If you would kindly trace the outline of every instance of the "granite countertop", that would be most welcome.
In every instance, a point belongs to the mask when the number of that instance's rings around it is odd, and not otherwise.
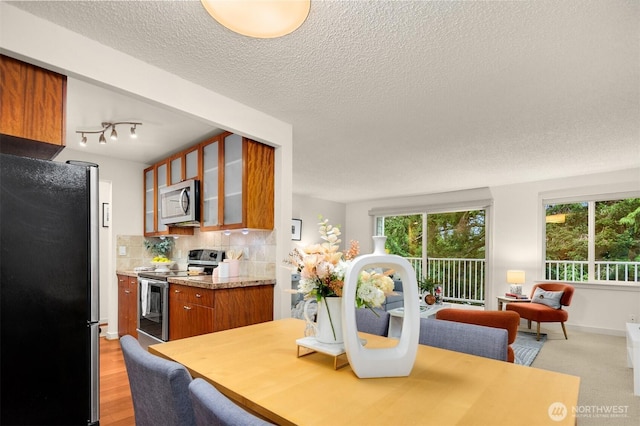
[[[184,285],[195,287],[211,289],[222,289],[268,285],[275,285],[276,281],[275,278],[261,277],[254,277],[244,276],[228,278],[220,278],[209,275],[198,275],[200,276],[178,277],[172,277],[168,279],[169,283]],[[133,277],[138,277],[138,272],[130,270],[118,270],[115,274]]]
[[[239,277],[224,278],[214,277],[210,275],[203,275],[205,276],[181,277],[168,278],[169,283],[185,285],[195,287],[211,289],[224,289],[268,285],[275,285],[275,278],[239,276]]]

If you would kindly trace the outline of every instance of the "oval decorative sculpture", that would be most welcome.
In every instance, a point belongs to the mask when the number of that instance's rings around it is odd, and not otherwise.
[[[343,323],[343,336],[346,353],[352,369],[359,378],[390,377],[408,376],[413,368],[417,352],[420,322],[417,285],[415,273],[409,262],[400,256],[386,254],[384,250],[385,237],[374,237],[374,253],[360,256],[353,260],[346,272],[343,293],[342,315]],[[358,336],[355,311],[354,307],[359,274],[363,269],[376,268],[393,269],[401,278],[403,287],[404,305],[404,316],[402,332],[396,347],[369,349],[363,346]]]

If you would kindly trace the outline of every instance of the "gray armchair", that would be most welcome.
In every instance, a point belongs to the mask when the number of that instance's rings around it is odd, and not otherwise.
[[[386,311],[405,306],[404,305],[404,299],[402,282],[398,277],[393,277],[394,283],[394,294],[387,296],[384,302],[381,307]]]
[[[420,326],[419,343],[421,344],[504,361],[508,361],[508,330],[470,324],[427,318],[420,318]]]
[[[187,369],[178,363],[161,358],[151,354],[141,347],[136,339],[129,335],[125,335],[120,340],[130,385],[134,408],[135,422],[137,426],[190,426],[195,425],[192,405],[189,396],[188,386],[192,379]]]
[[[388,333],[390,318],[390,314],[382,309],[376,308],[372,309],[377,313],[373,313],[369,308],[356,308],[356,322],[358,331],[387,337]]]
[[[269,425],[271,424],[257,417],[241,408],[230,400],[213,386],[204,380],[196,377],[189,386],[189,393],[192,401],[196,424],[199,426],[260,426]]]

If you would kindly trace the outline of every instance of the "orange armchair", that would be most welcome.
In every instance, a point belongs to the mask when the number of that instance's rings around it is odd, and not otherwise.
[[[531,296],[532,303],[508,303],[505,310],[517,312],[523,318],[528,319],[528,328],[531,329],[531,321],[537,321],[537,340],[540,340],[540,322],[560,322],[565,338],[568,339],[565,324],[568,318],[568,312],[562,309],[563,306],[569,306],[574,292],[574,287],[568,284],[558,283],[545,283],[533,285]],[[541,303],[532,302],[537,288],[551,292],[563,292],[559,302],[560,306],[557,309]]]
[[[514,363],[515,357],[511,344],[516,340],[517,332],[520,321],[520,317],[517,313],[508,311],[487,311],[477,310],[455,309],[446,308],[438,311],[436,314],[436,319],[472,324],[496,328],[506,329],[508,333],[507,361]]]

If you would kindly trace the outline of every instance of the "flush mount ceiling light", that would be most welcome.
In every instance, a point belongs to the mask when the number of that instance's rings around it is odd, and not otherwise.
[[[209,14],[222,25],[235,32],[246,36],[258,38],[274,38],[286,35],[298,29],[306,19],[310,9],[310,0],[200,0]]]
[[[98,130],[79,130],[75,133],[81,134],[81,138],[80,143],[81,146],[86,146],[87,140],[86,134],[100,134],[99,141],[98,139],[99,144],[106,144],[105,132],[111,129],[110,138],[111,140],[115,141],[119,138],[116,130],[116,126],[123,124],[131,125],[130,134],[130,138],[137,138],[136,129],[137,125],[143,125],[139,122],[101,122],[102,129]]]

